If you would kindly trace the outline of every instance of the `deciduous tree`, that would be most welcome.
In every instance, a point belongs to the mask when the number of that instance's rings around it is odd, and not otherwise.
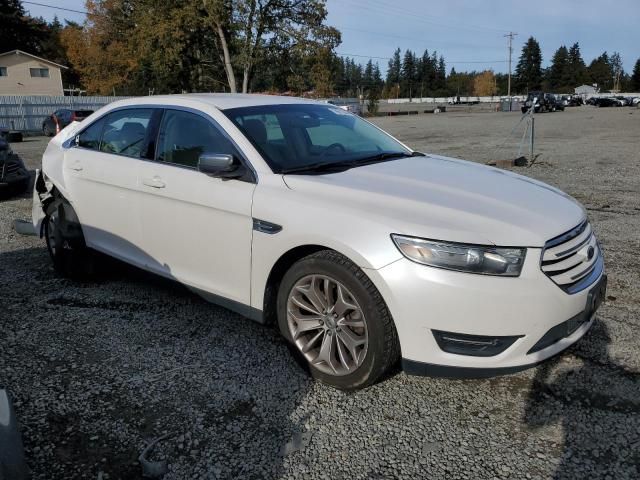
[[[487,70],[475,76],[474,83],[474,95],[481,96],[492,96],[496,94],[495,76],[493,70]]]

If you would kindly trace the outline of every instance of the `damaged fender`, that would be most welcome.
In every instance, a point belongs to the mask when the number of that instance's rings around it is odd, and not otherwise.
[[[54,185],[41,170],[36,170],[36,175],[33,192],[32,215],[32,223],[34,228],[34,232],[42,238],[44,231],[44,219],[54,212],[58,211],[59,215],[59,223],[61,227],[64,239],[71,240],[82,237],[82,233],[79,220],[74,210],[65,198],[59,193]]]
[[[32,222],[34,231],[38,236],[42,237],[43,228],[42,227],[43,221],[46,216],[43,207],[43,202],[52,198],[51,192],[53,189],[53,184],[49,181],[44,181],[44,175],[40,169],[36,170],[34,187],[32,197]]]

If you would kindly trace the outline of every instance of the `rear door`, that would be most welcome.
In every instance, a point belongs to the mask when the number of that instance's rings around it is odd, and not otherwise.
[[[111,112],[80,133],[77,138],[77,144],[65,153],[64,168],[76,212],[80,219],[87,245],[131,263],[145,265],[146,253],[140,249],[141,233],[139,218],[140,200],[137,188],[139,165],[148,157],[149,137],[153,127],[154,108],[131,108]]]
[[[255,183],[236,179],[226,180],[211,177],[198,171],[198,157],[204,153],[231,154],[240,159],[240,153],[233,143],[210,117],[189,111],[167,109],[164,113],[158,135],[155,162],[141,162],[139,172],[142,195],[140,220],[144,250],[152,257],[150,267],[160,273],[207,292],[246,305],[250,305],[250,282],[251,244],[253,224],[251,215],[252,199]]]

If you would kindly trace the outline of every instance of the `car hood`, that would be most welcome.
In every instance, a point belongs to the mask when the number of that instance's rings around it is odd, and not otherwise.
[[[349,210],[352,215],[361,216],[387,227],[390,233],[398,233],[426,238],[459,242],[507,246],[542,247],[546,241],[573,228],[585,218],[585,211],[579,203],[558,189],[532,179],[503,170],[475,163],[434,155],[412,157],[354,168],[343,172],[323,175],[285,175],[284,179],[289,188],[304,195],[306,199],[323,202],[330,208]]]

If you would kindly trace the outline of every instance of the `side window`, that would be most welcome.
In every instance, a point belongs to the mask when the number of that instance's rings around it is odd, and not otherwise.
[[[106,153],[113,153],[138,158],[142,158],[144,153],[146,142],[147,132],[153,112],[153,109],[127,109],[125,110],[117,111],[107,115],[105,121],[100,148],[100,150]]]
[[[166,110],[161,124],[157,147],[157,161],[197,168],[199,156],[204,153],[231,154],[237,156],[237,151],[231,142],[208,120],[196,114],[177,110]]]
[[[101,137],[104,124],[105,120],[102,118],[92,124],[87,128],[79,134],[78,139],[77,145],[80,147],[95,150],[99,150]]]
[[[60,110],[58,116],[59,119],[64,123],[70,123],[70,117],[69,110]]]

